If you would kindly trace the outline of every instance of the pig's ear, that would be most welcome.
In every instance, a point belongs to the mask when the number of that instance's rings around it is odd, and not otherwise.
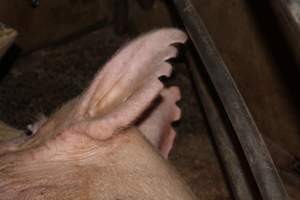
[[[177,29],[169,28],[171,29],[162,29],[151,32],[136,39],[117,52],[115,56],[104,66],[100,73],[97,74],[90,87],[82,97],[79,104],[78,109],[76,113],[80,116],[88,115],[89,117],[96,118],[98,117],[107,119],[105,122],[109,129],[125,127],[133,123],[159,94],[164,85],[157,79],[161,76],[169,76],[172,70],[171,65],[165,61],[177,55],[177,49],[172,45],[178,43],[184,43],[187,37],[183,32]],[[107,133],[111,132],[107,130]]]
[[[145,116],[142,121],[137,124],[142,133],[153,146],[160,150],[161,154],[167,159],[169,153],[172,148],[176,134],[176,133],[172,126],[172,122],[173,122],[179,119],[181,115],[181,111],[176,103],[181,97],[179,89],[176,87],[172,87],[167,89],[163,89],[159,96],[161,96],[159,104],[153,107]]]
[[[186,36],[181,30],[170,28],[168,29],[163,29],[151,32],[136,39],[117,52],[115,56],[110,60],[96,76],[91,85],[81,99],[77,112],[79,115],[83,115],[87,114],[92,117],[105,115],[115,110],[121,106],[128,103],[132,98],[136,101],[131,105],[134,107],[125,109],[128,111],[139,110],[136,114],[145,109],[149,104],[159,93],[163,86],[157,78],[161,76],[169,76],[171,72],[171,65],[165,61],[177,55],[177,49],[171,44],[180,43],[184,43],[186,40]]]

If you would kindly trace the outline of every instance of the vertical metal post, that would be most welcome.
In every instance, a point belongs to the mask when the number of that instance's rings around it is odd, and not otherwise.
[[[220,156],[221,163],[225,171],[226,178],[229,184],[231,192],[235,200],[259,200],[257,192],[253,187],[252,189],[253,184],[252,177],[248,177],[247,171],[246,170],[242,163],[241,156],[237,152],[240,148],[236,146],[232,136],[234,134],[232,129],[227,125],[222,112],[213,98],[211,93],[204,78],[201,74],[198,69],[199,68],[191,51],[188,51],[186,55],[187,64],[187,68],[188,68],[192,77],[196,91],[201,102],[206,118],[208,122],[212,137],[216,147],[217,151]]]
[[[209,35],[204,24],[195,9],[190,0],[172,0],[175,6],[197,51],[203,62],[206,70],[225,110],[236,135],[242,148],[261,195],[264,200],[285,200],[289,198],[272,160],[268,150],[260,133],[232,77]]]

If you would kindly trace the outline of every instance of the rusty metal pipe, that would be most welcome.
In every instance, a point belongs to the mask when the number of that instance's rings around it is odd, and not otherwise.
[[[200,68],[196,65],[200,65],[194,61],[198,58],[194,58],[192,53],[190,49],[186,54],[187,66],[190,72],[195,88],[197,95],[201,102],[203,110],[205,114],[210,130],[213,139],[223,167],[227,181],[228,181],[231,192],[235,200],[255,200],[259,199],[257,193],[258,193],[255,189],[251,187],[253,183],[250,179],[242,162],[240,158],[242,156],[237,154],[237,148],[231,136],[233,134],[232,128],[227,126],[226,122],[223,117],[222,112],[218,107],[212,96],[207,83],[206,83],[205,79],[198,70]]]
[[[193,43],[204,64],[205,69],[219,97],[228,118],[232,126],[244,153],[261,195],[263,200],[284,200],[288,199],[288,195],[278,174],[268,150],[260,133],[231,75],[216,48],[205,26],[190,0],[172,0]]]

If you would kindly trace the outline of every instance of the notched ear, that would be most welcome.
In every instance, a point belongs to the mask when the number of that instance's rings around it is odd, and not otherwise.
[[[87,114],[92,117],[101,116],[117,111],[128,112],[132,113],[131,119],[125,121],[131,121],[144,110],[159,93],[163,87],[162,83],[157,78],[161,76],[169,76],[172,70],[170,64],[165,61],[176,56],[177,50],[172,44],[184,43],[187,38],[184,32],[173,28],[168,29],[162,29],[151,32],[136,39],[117,52],[115,56],[110,60],[96,76],[90,87],[81,98],[77,113],[79,116]]]
[[[166,88],[162,90],[158,104],[153,107],[148,113],[144,113],[143,118],[137,123],[138,127],[151,144],[155,147],[160,150],[161,154],[167,159],[169,153],[172,148],[176,134],[176,133],[172,126],[172,122],[179,120],[181,115],[181,111],[176,104],[181,98],[180,91],[178,87],[171,87],[166,89]]]
[[[91,85],[81,98],[75,113],[78,117],[87,116],[94,119],[87,124],[89,134],[93,137],[101,139],[109,137],[117,129],[129,126],[134,123],[137,118],[149,107],[152,102],[159,94],[163,88],[163,84],[157,79],[161,76],[170,76],[172,69],[171,65],[166,61],[177,55],[177,50],[174,46],[174,44],[185,42],[187,38],[184,32],[173,28],[162,29],[151,32],[136,39],[117,52],[115,56],[110,60],[96,76]],[[105,136],[96,134],[99,129],[105,130]]]

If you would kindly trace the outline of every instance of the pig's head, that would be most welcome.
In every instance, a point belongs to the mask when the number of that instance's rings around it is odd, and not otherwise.
[[[180,110],[175,106],[176,101],[180,98],[180,94],[177,88],[173,87],[165,89],[163,85],[158,78],[162,76],[169,76],[172,70],[171,65],[166,61],[176,56],[178,50],[172,45],[178,43],[184,43],[186,39],[186,35],[182,32],[176,29],[164,29],[151,32],[131,42],[123,48],[119,50],[113,58],[105,64],[102,70],[98,73],[88,89],[80,96],[64,105],[54,114],[47,119],[44,118],[33,125],[34,129],[34,135],[26,141],[11,149],[17,150],[32,149],[32,147],[44,147],[46,142],[47,149],[51,149],[52,143],[56,146],[54,154],[57,154],[58,148],[70,148],[81,149],[80,145],[87,146],[91,141],[90,148],[94,147],[94,141],[104,141],[119,133],[126,128],[133,126],[138,126],[150,142],[161,150],[162,154],[166,157],[171,147],[175,133],[169,124],[173,121],[178,119],[180,115]],[[162,99],[144,118],[142,122],[137,123],[138,120],[158,96]],[[75,141],[65,142],[65,139]],[[72,150],[62,150],[63,152]]]
[[[2,149],[0,161],[2,171],[19,166],[32,166],[36,169],[43,168],[50,169],[53,163],[64,163],[59,166],[67,165],[68,171],[79,170],[75,166],[95,166],[107,166],[117,161],[107,160],[124,141],[130,143],[130,140],[123,139],[120,143],[120,138],[124,137],[131,132],[141,132],[153,146],[160,150],[162,156],[167,157],[173,143],[175,132],[170,125],[172,121],[179,119],[181,110],[175,105],[181,96],[177,87],[164,88],[158,77],[169,76],[172,70],[167,60],[177,55],[177,49],[172,45],[178,43],[185,43],[186,35],[178,29],[161,29],[142,36],[126,45],[124,48],[120,49],[95,77],[90,86],[82,95],[72,100],[63,106],[48,119],[44,119],[33,126],[34,134],[30,138],[13,143],[8,143]],[[10,189],[7,185],[10,179],[4,176],[5,189]],[[60,174],[61,170],[55,169],[53,173]],[[55,181],[53,177],[48,179],[47,183]],[[35,184],[36,187],[45,182],[41,181]],[[26,185],[18,187],[26,191]],[[33,180],[38,178],[33,174]]]

